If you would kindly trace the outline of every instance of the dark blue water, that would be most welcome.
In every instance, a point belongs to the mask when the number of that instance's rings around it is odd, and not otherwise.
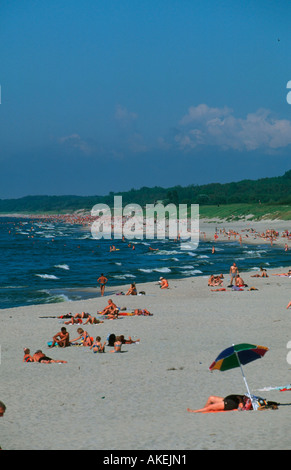
[[[108,286],[125,285],[124,290],[133,282],[157,281],[162,274],[169,279],[191,276],[207,276],[213,273],[229,272],[230,266],[235,260],[241,272],[248,270],[257,269],[261,266],[268,268],[290,266],[290,254],[282,249],[268,245],[242,245],[238,243],[218,242],[215,254],[211,253],[213,243],[201,242],[195,251],[181,250],[179,243],[172,241],[145,240],[134,242],[135,251],[128,247],[128,242],[104,240],[94,240],[89,230],[78,224],[69,224],[62,221],[41,219],[0,218],[0,309],[34,304],[58,302],[86,298],[87,294],[78,289],[97,286],[96,280],[102,272],[109,278]],[[113,243],[120,251],[110,252],[109,247]],[[158,251],[149,251],[149,245],[154,248],[158,248]]]

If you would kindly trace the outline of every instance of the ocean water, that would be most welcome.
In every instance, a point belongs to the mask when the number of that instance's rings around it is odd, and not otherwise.
[[[268,244],[252,245],[224,242],[215,243],[216,253],[212,254],[213,243],[201,241],[197,249],[193,251],[181,250],[179,242],[168,240],[134,240],[135,250],[127,246],[129,242],[104,240],[97,240],[92,237],[89,229],[85,229],[83,225],[50,218],[31,219],[0,217],[0,309],[46,303],[53,303],[71,300],[78,300],[93,296],[81,289],[97,286],[97,279],[102,272],[109,280],[105,291],[110,293],[110,286],[123,285],[125,292],[131,283],[155,282],[163,275],[169,279],[193,276],[207,276],[211,274],[228,273],[230,265],[235,261],[239,268],[240,272],[259,269],[260,265],[266,268],[281,268],[290,266],[290,254],[281,247],[272,247]],[[110,253],[109,248],[113,244],[120,250]],[[150,252],[149,246],[159,250]]]

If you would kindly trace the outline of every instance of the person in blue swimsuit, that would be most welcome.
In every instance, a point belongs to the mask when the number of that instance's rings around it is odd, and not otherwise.
[[[98,284],[99,282],[101,292],[101,296],[105,295],[104,294],[105,288],[105,286],[108,281],[108,280],[102,273],[101,275],[97,280]]]
[[[96,353],[104,353],[105,351],[105,346],[106,342],[103,343],[103,346],[101,342],[101,337],[99,336],[97,336],[95,341],[90,348],[91,349],[93,349],[93,352]]]

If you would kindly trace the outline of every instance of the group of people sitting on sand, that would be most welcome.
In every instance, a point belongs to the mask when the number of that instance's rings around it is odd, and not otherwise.
[[[212,274],[209,279],[208,282],[208,286],[216,287],[217,286],[222,286],[224,277],[223,274],[218,275],[214,275]]]
[[[64,324],[69,325],[77,324],[81,325],[92,324],[101,324],[105,322],[97,318],[89,313],[83,311],[82,313],[76,313],[74,316],[70,313],[57,318],[64,320]],[[126,307],[122,308],[117,307],[117,305],[110,298],[107,304],[102,311],[97,311],[97,314],[101,315],[107,319],[116,319],[120,316],[123,316],[123,310],[126,310]],[[150,316],[154,315],[146,309],[137,308],[131,313],[126,314],[133,315],[139,315]]]
[[[94,353],[101,352],[105,352],[105,343],[101,344],[101,337],[97,336],[95,340],[91,337],[87,331],[80,327],[77,330],[78,336],[71,340],[69,333],[65,327],[62,327],[59,332],[54,335],[51,342],[47,343],[49,348],[56,346],[63,348],[74,345],[79,346],[86,346],[93,350]],[[61,319],[66,319],[63,324],[93,324],[104,323],[104,321],[99,319],[88,313],[83,311],[82,313],[77,313],[73,316],[71,313],[57,317]],[[67,361],[53,359],[47,356],[40,350],[38,350],[31,356],[29,348],[24,348],[24,355],[23,362],[57,363],[66,363]],[[139,340],[133,341],[130,337],[126,340],[123,335],[120,336],[110,335],[108,342],[108,346],[113,346],[114,348],[113,352],[121,352],[121,344],[129,344],[141,341]],[[109,319],[114,319],[123,314],[110,298],[108,304],[99,314],[105,316]],[[146,316],[153,315],[146,309],[136,309],[131,313],[125,312],[126,315],[142,315]]]
[[[230,268],[230,284],[228,287],[235,289],[239,289],[243,287],[247,287],[247,286],[242,278],[239,273],[236,263],[233,263],[231,267]],[[214,287],[218,287],[220,288],[215,290],[225,290],[225,288],[223,288],[223,281],[224,277],[223,274],[217,275],[216,276],[212,274],[208,280],[208,286]]]
[[[85,331],[81,328],[77,329],[79,336],[70,341],[69,334],[63,326],[60,331],[54,336],[49,348],[56,346],[63,348],[74,345],[88,347],[95,353],[105,353],[105,347],[106,341],[102,344],[100,336],[97,336],[95,340]],[[23,361],[28,363],[35,362],[48,364],[51,363],[67,363],[67,361],[53,359],[45,355],[41,350],[37,350],[32,356],[29,348],[24,348],[24,354]],[[116,353],[121,352],[121,348],[123,344],[131,344],[139,342],[141,339],[133,340],[130,336],[127,340],[124,335],[116,336],[115,334],[111,334],[107,337],[108,341],[107,345],[114,348],[111,352]]]

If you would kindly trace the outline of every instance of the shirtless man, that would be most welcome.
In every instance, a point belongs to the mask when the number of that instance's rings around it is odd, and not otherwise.
[[[105,288],[105,286],[108,281],[108,280],[102,273],[101,275],[97,280],[98,284],[99,283],[101,291],[101,296],[105,295],[104,294]]]
[[[52,348],[55,344],[58,344],[59,347],[66,347],[70,345],[69,337],[69,333],[67,331],[65,327],[62,327],[60,332],[57,333],[53,338],[52,344],[48,347]]]
[[[47,363],[67,363],[67,361],[58,360],[54,360],[46,356],[45,355],[41,350],[37,350],[33,356],[33,358],[34,362]]]
[[[243,279],[241,278],[239,274],[238,273],[235,279],[235,284],[237,287],[241,287],[245,286]]]
[[[108,301],[108,305],[99,313],[102,315],[107,315],[105,314],[113,315],[117,315],[118,313],[118,308],[113,302],[110,298]]]
[[[234,264],[230,267],[230,275],[231,277],[230,282],[230,286],[234,285],[233,284],[233,282],[238,273],[238,269],[236,265],[236,263],[232,263]]]

